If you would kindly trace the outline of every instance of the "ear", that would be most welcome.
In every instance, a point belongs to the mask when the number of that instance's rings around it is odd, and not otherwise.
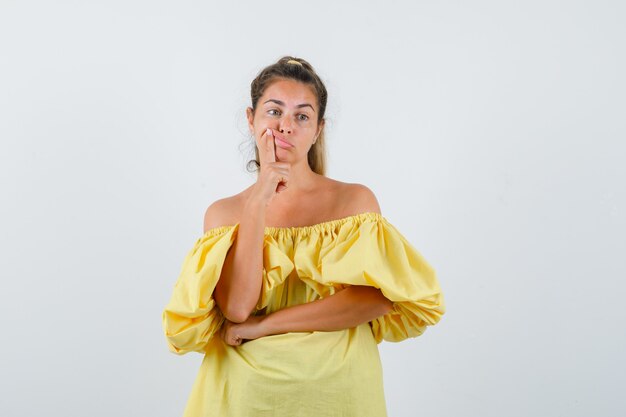
[[[253,122],[254,118],[253,111],[251,107],[247,107],[246,110],[246,114],[248,126],[250,132],[253,133],[254,129],[254,125]]]
[[[325,125],[325,119],[322,119],[320,123],[319,124],[318,129],[316,134],[316,138],[318,137]]]

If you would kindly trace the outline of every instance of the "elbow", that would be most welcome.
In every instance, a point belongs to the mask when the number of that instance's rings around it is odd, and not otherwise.
[[[379,309],[379,316],[381,316],[385,315],[389,313],[393,310],[394,303],[390,300],[383,296],[381,301],[378,305]]]
[[[249,317],[250,313],[245,311],[237,302],[230,300],[228,296],[219,291],[219,284],[215,292],[214,297],[217,305],[224,318],[231,322],[236,323],[240,323],[245,321]]]
[[[386,298],[383,304],[383,315],[386,314],[387,314],[393,310],[394,306],[394,302]]]
[[[240,323],[245,322],[252,313],[252,309],[256,306],[256,303],[249,308],[241,304],[241,294],[234,294],[227,288],[222,288],[221,280],[219,280],[214,292],[214,299],[224,318],[233,323]]]
[[[392,311],[394,306],[394,302],[389,299],[384,295],[380,289],[377,289],[378,302],[377,305],[379,309],[379,315],[382,316],[387,314]]]
[[[241,309],[227,309],[227,310],[223,312],[224,317],[231,322],[236,323],[241,323],[246,321],[249,317],[251,313]]]
[[[240,305],[242,304],[232,301],[220,302],[220,299],[216,299],[216,302],[221,312],[223,317],[229,321],[235,323],[241,323],[246,321],[252,312],[251,310],[247,310]]]
[[[389,299],[385,296],[380,288],[376,288],[369,286],[358,286],[354,285],[342,290],[345,291],[358,291],[361,293],[356,293],[355,297],[356,297],[355,301],[361,303],[364,301],[369,305],[368,309],[377,317],[384,316],[393,310],[394,306],[394,302]]]

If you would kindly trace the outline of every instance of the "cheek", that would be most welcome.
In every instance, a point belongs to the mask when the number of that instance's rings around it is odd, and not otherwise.
[[[255,132],[258,136],[258,134],[264,132],[267,127],[271,125],[269,123],[270,121],[268,119],[261,116],[258,116],[254,121],[253,129],[254,128]]]

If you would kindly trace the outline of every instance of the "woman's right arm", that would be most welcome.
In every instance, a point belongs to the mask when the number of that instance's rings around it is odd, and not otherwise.
[[[214,292],[214,297],[224,317],[232,322],[239,323],[244,321],[248,318],[259,299],[262,286],[263,250],[265,214],[265,204],[261,201],[251,197],[244,206],[236,238],[226,257],[222,271]],[[205,217],[205,225],[207,218],[216,218],[220,216],[212,216],[210,206]]]
[[[232,322],[239,323],[246,321],[257,304],[261,295],[262,287],[264,234],[266,209],[278,193],[287,188],[290,170],[290,164],[285,162],[277,162],[275,154],[275,144],[272,130],[268,128],[264,134],[258,140],[257,145],[259,149],[260,169],[258,177],[240,215],[239,226],[236,239],[226,257],[222,271],[214,292],[214,297],[225,318]],[[210,217],[209,208],[205,217],[205,228]]]

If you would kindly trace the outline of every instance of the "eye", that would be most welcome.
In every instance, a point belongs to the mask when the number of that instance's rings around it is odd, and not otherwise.
[[[272,109],[268,110],[268,113],[274,111],[278,111],[275,109]]]
[[[309,119],[309,117],[307,115],[303,114],[302,114],[299,116],[303,116],[306,118],[302,119],[299,119],[305,121]]]

